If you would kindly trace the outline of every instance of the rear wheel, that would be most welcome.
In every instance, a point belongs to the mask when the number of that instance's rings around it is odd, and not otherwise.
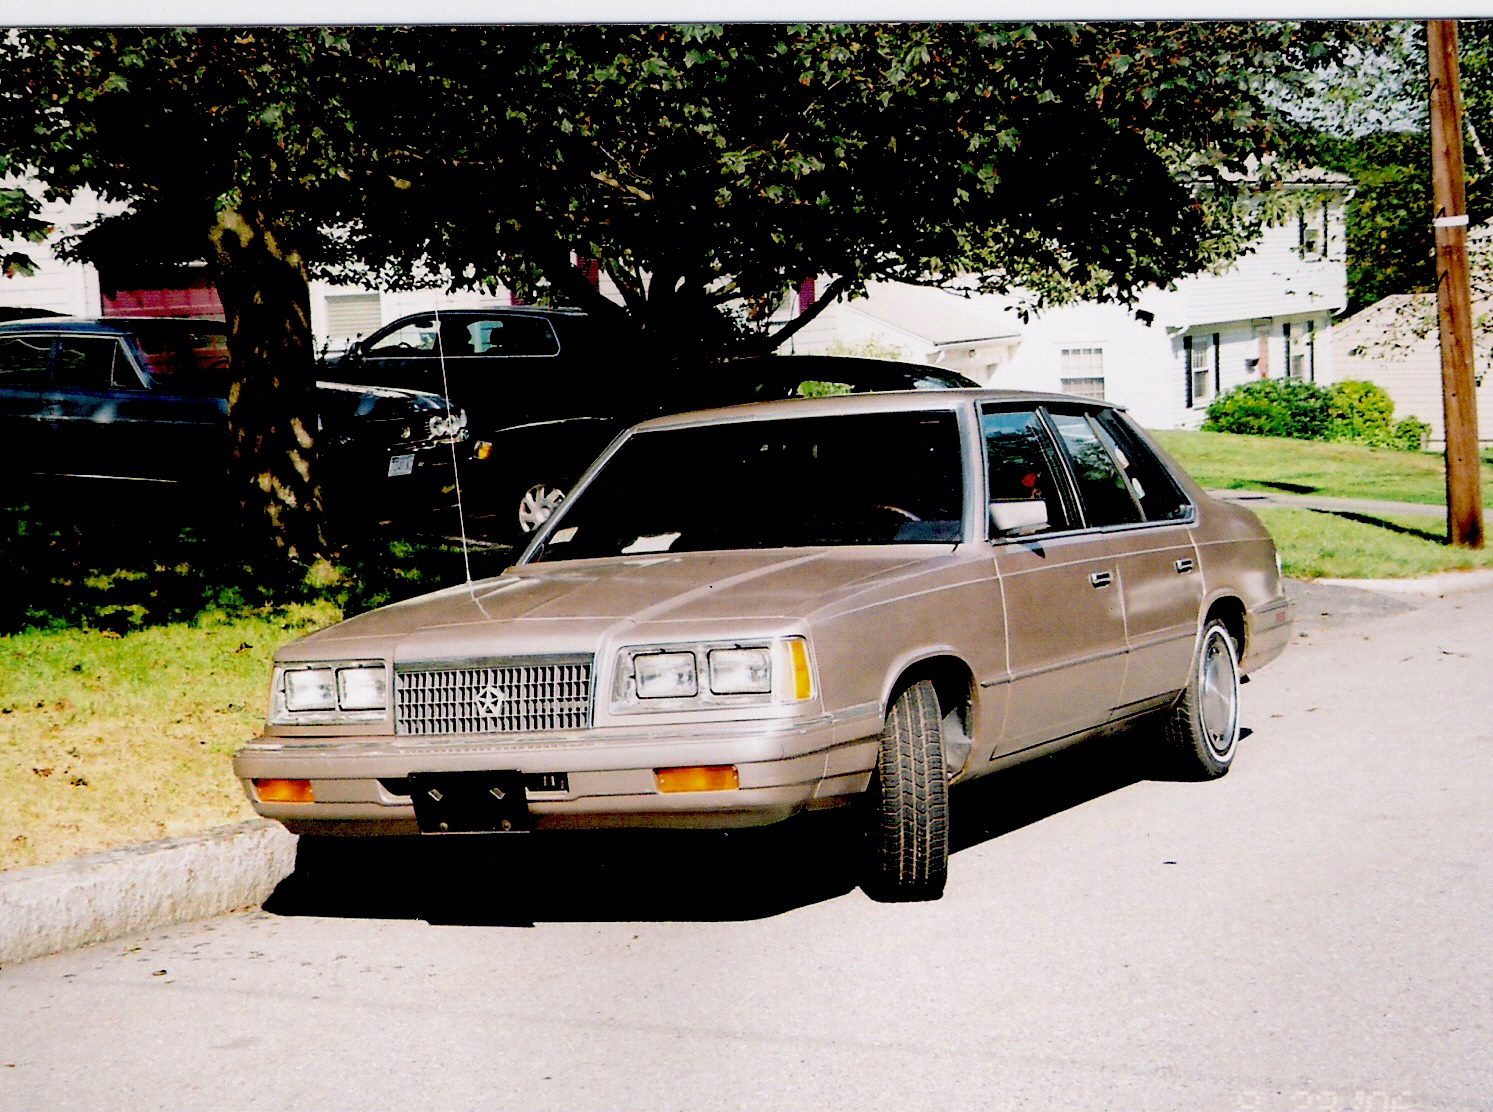
[[[1213,779],[1223,776],[1231,767],[1239,738],[1239,677],[1237,653],[1232,636],[1222,620],[1212,619],[1205,625],[1194,659],[1188,685],[1178,703],[1167,726],[1171,752],[1183,774],[1196,779]]]
[[[908,687],[895,702],[882,731],[878,766],[872,780],[870,795],[868,874],[862,886],[869,897],[882,902],[928,901],[941,897],[946,880],[949,849],[948,826],[948,783],[941,740],[941,710],[932,683],[925,680]]]

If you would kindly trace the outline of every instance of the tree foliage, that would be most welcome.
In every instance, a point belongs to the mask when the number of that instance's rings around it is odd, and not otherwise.
[[[305,560],[327,548],[319,524],[307,395],[312,373],[306,276],[316,273],[397,284],[504,285],[587,308],[601,327],[655,361],[770,350],[810,317],[774,325],[773,311],[789,288],[811,275],[835,277],[820,305],[878,279],[1026,291],[1039,302],[1083,296],[1121,299],[1234,256],[1269,213],[1255,202],[1274,186],[1282,135],[1278,105],[1356,42],[1354,25],[1263,23],[584,26],[13,31],[0,45],[0,169],[34,173],[57,198],[86,189],[130,207],[70,245],[81,258],[207,259],[230,319],[238,490],[246,510],[266,516],[283,552]],[[36,236],[35,208],[16,190],[0,193],[0,232]],[[623,296],[619,307],[593,289],[577,259],[598,261]]]

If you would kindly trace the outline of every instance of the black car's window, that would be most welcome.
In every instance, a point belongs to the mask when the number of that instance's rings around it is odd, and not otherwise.
[[[1069,528],[1074,525],[1065,506],[1049,439],[1035,410],[1004,410],[986,409],[982,414],[982,427],[986,448],[990,533],[993,538],[1011,537]]]
[[[729,423],[638,433],[625,442],[590,484],[563,508],[549,543],[537,559],[556,560],[663,552],[875,544],[952,543],[961,539],[963,494],[961,451],[956,415],[949,411],[856,414]]]
[[[1127,422],[1114,411],[1106,409],[1095,414],[1095,419],[1101,430],[1109,435],[1115,446],[1118,460],[1141,506],[1147,520],[1173,520],[1187,516],[1191,505],[1171,474],[1146,444],[1134,432]]]
[[[0,336],[0,387],[38,386],[45,383],[53,340],[51,336],[25,335]]]
[[[372,341],[364,354],[369,358],[404,357],[437,354],[439,334],[436,327],[434,316],[423,316],[411,319],[392,331]]]
[[[141,384],[119,341],[113,337],[97,336],[64,336],[58,342],[55,369],[55,379],[58,384],[85,390],[140,389]]]
[[[1142,521],[1141,509],[1100,430],[1083,414],[1051,413],[1050,417],[1068,456],[1079,491],[1087,524],[1101,527]]]
[[[464,321],[466,354],[493,356],[553,356],[559,353],[559,344],[552,326],[542,317],[515,316]]]

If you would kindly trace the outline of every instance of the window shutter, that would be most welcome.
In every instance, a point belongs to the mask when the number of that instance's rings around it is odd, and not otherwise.
[[[1212,334],[1213,352],[1214,397],[1218,397],[1221,392],[1221,361],[1220,334],[1216,332]]]
[[[1193,344],[1193,339],[1191,335],[1184,335],[1183,340],[1185,399],[1185,407],[1189,409],[1193,408],[1195,403],[1193,388],[1192,356]]]

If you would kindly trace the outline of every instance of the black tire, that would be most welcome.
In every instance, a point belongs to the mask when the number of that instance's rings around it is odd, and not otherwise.
[[[932,683],[925,680],[906,688],[892,708],[881,735],[879,761],[869,792],[868,872],[861,886],[868,896],[880,902],[913,902],[939,899],[945,886],[949,851],[948,822],[948,785],[941,740],[941,711]]]
[[[1237,652],[1233,638],[1222,620],[1212,619],[1205,625],[1196,650],[1187,686],[1173,711],[1167,730],[1170,754],[1180,774],[1189,779],[1216,779],[1227,773],[1234,759],[1239,738],[1239,676]]]

